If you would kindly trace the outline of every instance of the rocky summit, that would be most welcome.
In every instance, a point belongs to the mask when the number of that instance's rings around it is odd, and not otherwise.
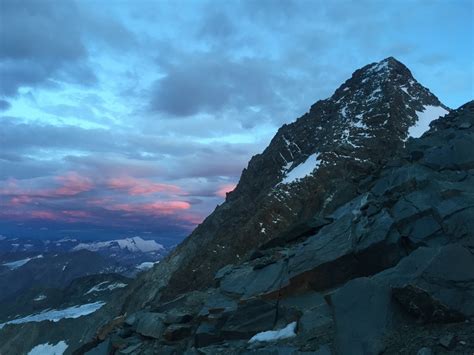
[[[214,212],[167,258],[139,277],[119,296],[112,300],[90,319],[81,323],[80,336],[72,336],[66,353],[85,354],[434,354],[444,353],[473,354],[474,345],[474,100],[453,111],[447,108],[427,89],[418,83],[406,67],[393,57],[360,68],[327,99],[315,103],[307,114],[280,129],[263,153],[253,157],[243,172],[238,186]],[[47,340],[17,335],[31,328],[18,329],[12,323],[3,328],[11,336],[0,345],[0,352],[16,348],[20,354]]]

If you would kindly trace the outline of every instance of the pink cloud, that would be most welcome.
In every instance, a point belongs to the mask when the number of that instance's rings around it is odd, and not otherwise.
[[[222,197],[226,197],[226,193],[230,192],[234,190],[236,186],[236,184],[226,184],[221,186],[220,186],[218,190],[217,190],[215,194],[218,196]]]
[[[188,228],[189,226],[191,229],[195,228],[195,226],[201,223],[204,219],[204,217],[198,215],[190,214],[184,214],[180,216],[180,220],[187,222],[189,224]]]
[[[122,177],[118,178],[113,178],[108,180],[107,185],[109,188],[127,191],[128,194],[132,196],[153,194],[158,192],[177,193],[181,191],[179,187],[174,185],[157,183],[144,179],[139,179],[131,177]]]
[[[25,195],[20,195],[12,198],[11,197],[10,204],[13,206],[18,206],[30,203],[33,199],[29,196]]]
[[[90,213],[86,211],[74,210],[65,210],[61,211],[63,215],[70,217],[77,218],[90,218],[92,217]]]
[[[154,215],[167,215],[179,211],[188,209],[192,206],[188,202],[182,201],[156,201],[158,202],[139,204],[117,204],[109,207],[110,210],[127,212],[141,214],[139,213]]]
[[[82,192],[86,192],[92,189],[94,186],[91,179],[80,175],[75,172],[69,172],[68,174],[61,176],[56,177],[55,180],[61,183],[62,185],[49,193],[53,195],[66,196],[71,196],[76,195]]]
[[[59,219],[57,215],[52,212],[48,211],[32,211],[30,215],[31,215],[32,218],[36,219],[51,220],[55,220]]]

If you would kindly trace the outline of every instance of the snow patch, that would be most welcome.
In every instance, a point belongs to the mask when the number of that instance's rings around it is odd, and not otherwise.
[[[377,63],[371,66],[368,71],[371,72],[382,72],[387,70],[388,68],[388,60],[384,60],[384,61]]]
[[[5,263],[2,265],[12,270],[14,270],[19,268],[23,266],[29,262],[30,261],[36,259],[43,258],[43,255],[40,254],[40,255],[30,258],[26,258],[24,259],[11,262]]]
[[[53,345],[49,343],[41,344],[36,346],[29,351],[27,355],[62,355],[68,347],[67,343],[65,341],[61,341],[54,345]]]
[[[65,309],[59,310],[51,309],[53,310],[48,310],[21,318],[16,319],[0,324],[0,329],[9,324],[19,324],[31,322],[39,322],[48,320],[50,321],[57,322],[62,319],[67,318],[73,318],[73,319],[93,313],[102,307],[106,303],[101,301],[82,305],[73,306]]]
[[[347,117],[347,105],[343,107],[340,112],[342,117],[345,118]]]
[[[41,301],[47,298],[47,296],[43,294],[39,294],[38,296],[33,299],[33,301],[37,301],[35,302]]]
[[[296,336],[295,330],[297,322],[292,322],[282,329],[273,331],[267,331],[259,333],[253,336],[249,341],[249,343],[256,342],[262,342],[275,341],[290,338]]]
[[[302,179],[310,174],[317,168],[320,166],[321,160],[318,159],[320,153],[314,153],[307,158],[304,162],[298,165],[288,172],[285,177],[282,181],[283,184],[287,184],[292,183],[298,180]]]
[[[417,138],[422,136],[425,132],[429,130],[429,126],[432,121],[437,119],[442,116],[447,115],[445,114],[450,113],[445,109],[443,107],[439,106],[425,105],[423,111],[416,111],[417,117],[417,121],[414,125],[409,128],[408,133],[409,137]]]
[[[116,289],[125,287],[128,285],[127,284],[119,282],[112,284],[110,284],[110,281],[105,281],[96,285],[90,289],[85,293],[86,295],[93,292],[102,292],[107,290],[112,291]]]
[[[159,263],[159,261],[155,262],[144,262],[136,266],[136,269],[138,269],[142,271],[144,271],[152,268],[155,264]]]

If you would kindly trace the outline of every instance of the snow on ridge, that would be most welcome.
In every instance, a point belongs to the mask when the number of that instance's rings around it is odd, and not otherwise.
[[[47,296],[43,294],[39,294],[38,296],[33,299],[33,301],[37,302],[40,301],[41,301],[47,298]]]
[[[373,64],[368,70],[369,73],[376,72],[374,73],[382,72],[387,70],[389,66],[388,65],[388,59],[386,59],[378,63]]]
[[[418,138],[422,136],[425,132],[429,130],[429,126],[431,122],[437,119],[442,116],[443,116],[450,112],[440,106],[426,105],[422,111],[416,111],[417,117],[417,122],[413,126],[409,127],[408,132],[408,137]]]
[[[68,347],[67,343],[64,341],[59,341],[58,343],[54,345],[49,343],[40,344],[36,346],[29,351],[27,355],[62,355]]]
[[[10,269],[10,270],[14,270],[19,268],[23,266],[29,262],[30,261],[36,259],[43,258],[43,255],[41,254],[34,257],[17,260],[12,262],[8,262],[3,264],[2,265]]]
[[[100,292],[105,291],[107,290],[112,291],[118,288],[122,288],[127,286],[127,284],[121,282],[117,282],[112,284],[111,283],[110,281],[104,281],[94,286],[85,293],[86,295],[93,292]]]
[[[285,327],[279,330],[266,331],[258,333],[252,337],[249,341],[249,343],[258,342],[262,342],[275,341],[290,338],[296,336],[295,330],[297,322],[292,322]]]
[[[298,165],[291,170],[287,172],[285,177],[281,183],[286,184],[292,183],[305,177],[311,174],[314,170],[320,166],[321,160],[318,159],[320,153],[314,153],[307,158],[304,162]]]
[[[38,313],[19,318],[9,321],[0,324],[0,329],[9,324],[19,324],[31,322],[39,322],[48,320],[53,322],[57,322],[65,318],[73,318],[73,319],[93,313],[102,307],[106,303],[101,301],[96,302],[82,305],[78,305],[63,309],[59,310],[52,309],[48,309]]]
[[[135,237],[129,238],[100,242],[86,243],[81,243],[74,247],[72,250],[76,251],[85,249],[91,251],[97,251],[101,249],[113,247],[116,243],[120,249],[126,249],[132,252],[147,252],[158,251],[164,249],[163,245],[160,244],[153,240],[145,240],[139,237]]]
[[[135,267],[137,269],[143,271],[150,269],[156,264],[160,262],[158,261],[154,262],[143,262]]]

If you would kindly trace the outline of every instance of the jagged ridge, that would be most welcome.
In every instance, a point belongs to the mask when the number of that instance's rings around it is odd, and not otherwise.
[[[282,127],[262,154],[253,157],[244,171],[235,191],[229,194],[224,204],[216,209],[186,240],[157,272],[158,288],[165,287],[159,297],[170,298],[182,292],[209,286],[213,281],[212,276],[222,266],[244,260],[250,251],[257,247],[279,239],[298,225],[314,215],[314,211],[328,211],[355,196],[358,182],[364,176],[376,173],[389,157],[402,148],[407,138],[409,127],[416,123],[417,113],[427,106],[446,108],[430,91],[416,82],[411,73],[402,63],[391,57],[380,62],[368,65],[354,72],[351,78],[335,91],[334,95],[313,105],[309,112],[292,123]],[[321,165],[313,174],[292,184],[281,184],[284,176],[316,152]]]

